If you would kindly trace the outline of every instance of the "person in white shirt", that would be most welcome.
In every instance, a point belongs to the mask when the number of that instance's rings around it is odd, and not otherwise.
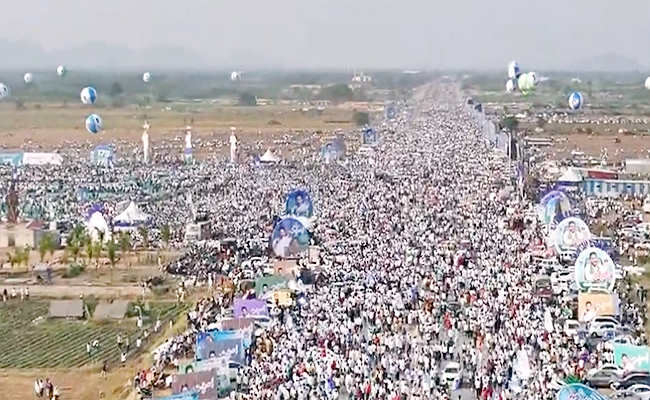
[[[292,240],[291,235],[286,232],[285,228],[281,227],[278,233],[278,237],[274,239],[273,248],[276,255],[284,256]]]

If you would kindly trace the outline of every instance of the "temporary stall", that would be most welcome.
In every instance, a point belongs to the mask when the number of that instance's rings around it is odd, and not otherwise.
[[[130,202],[130,203],[124,211],[114,218],[114,226],[117,227],[126,228],[135,227],[146,224],[150,219],[149,215],[141,211],[138,207],[134,202]]]
[[[260,162],[269,163],[276,163],[280,161],[280,160],[270,149],[266,149],[268,150],[260,157]]]
[[[87,222],[86,227],[87,232],[91,237],[93,241],[98,241],[103,234],[104,241],[108,241],[110,238],[110,230],[108,224],[106,220],[101,212],[97,211],[92,214],[90,218]]]
[[[62,156],[54,153],[24,153],[23,156],[22,163],[25,165],[61,165],[63,161]]]

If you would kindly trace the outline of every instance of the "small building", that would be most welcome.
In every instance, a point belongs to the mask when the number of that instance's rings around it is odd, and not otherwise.
[[[617,197],[625,195],[629,195],[646,196],[650,195],[650,181],[632,180],[620,180],[596,179],[586,178],[580,185],[582,191],[586,196],[603,197]]]
[[[35,249],[43,236],[49,233],[54,235],[55,244],[58,244],[58,236],[57,232],[49,230],[43,221],[34,220],[34,221],[12,224],[6,223],[0,224],[0,248],[24,247],[28,246]]]

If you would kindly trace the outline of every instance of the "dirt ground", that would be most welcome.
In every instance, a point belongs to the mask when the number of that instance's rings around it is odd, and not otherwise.
[[[570,158],[572,151],[581,152],[588,156],[600,159],[601,155],[606,149],[608,163],[617,163],[629,158],[647,158],[650,154],[650,136],[639,133],[633,133],[634,129],[638,131],[649,129],[646,125],[620,125],[570,124],[546,124],[543,132],[530,135],[536,137],[552,137],[555,143],[552,147],[546,150],[554,159]],[[618,131],[623,128],[625,132]]]
[[[179,135],[192,120],[193,138],[212,138],[216,135],[229,135],[231,126],[237,127],[237,135],[248,135],[271,134],[280,135],[295,132],[333,131],[339,128],[346,130],[353,128],[352,116],[354,111],[349,107],[328,107],[321,113],[314,110],[304,112],[293,107],[273,106],[246,107],[206,105],[165,105],[142,109],[126,108],[114,109],[77,106],[66,106],[51,104],[39,105],[27,104],[25,110],[17,110],[13,104],[0,103],[0,146],[9,149],[18,147],[25,143],[31,143],[30,147],[41,146],[46,149],[62,145],[65,141],[81,143],[88,142],[93,144],[118,140],[138,142],[141,138],[143,121],[147,120],[150,126],[150,140],[153,144],[158,140]],[[84,121],[87,115],[94,112],[101,116],[104,123],[104,132],[96,135],[89,134],[85,129]]]

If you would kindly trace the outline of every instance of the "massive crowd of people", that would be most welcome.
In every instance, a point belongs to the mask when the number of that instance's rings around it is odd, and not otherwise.
[[[503,155],[490,150],[463,106],[463,98],[451,87],[441,87],[434,97],[414,104],[395,124],[394,132],[384,136],[372,159],[351,157],[345,162],[253,170],[244,168],[226,191],[229,195],[218,217],[220,227],[247,249],[259,246],[269,237],[268,223],[279,211],[279,196],[295,186],[308,189],[316,204],[317,223],[312,233],[321,245],[321,260],[328,280],[307,289],[306,302],[275,312],[274,323],[253,343],[251,363],[240,370],[239,389],[250,399],[371,398],[394,399],[496,398],[553,399],[561,382],[575,376],[579,379],[611,358],[601,343],[567,333],[562,325],[566,303],[537,296],[533,280],[542,269],[532,261],[531,250],[545,238],[540,225],[529,219],[525,224],[511,224],[511,216],[531,212],[533,200],[519,197],[518,191],[503,190],[515,182],[510,164]],[[218,319],[218,313],[192,315],[207,320],[172,340],[162,350],[169,361],[191,354],[195,331]],[[643,309],[632,302],[633,293],[623,282],[619,287],[622,303],[621,321],[630,324],[643,343]],[[219,263],[203,262],[196,251],[183,273],[193,275],[211,265],[210,273],[222,273]],[[601,214],[608,204],[586,204],[576,197],[576,211],[589,215]],[[255,351],[270,338],[273,351]],[[550,313],[555,323],[545,323],[545,316]],[[229,277],[237,279],[236,268]]]
[[[192,249],[186,257],[167,266],[169,273],[195,277],[216,288],[216,275],[224,275],[236,282],[242,278],[239,264],[252,256],[270,256],[267,247],[273,224],[282,213],[284,197],[293,188],[306,189],[314,202],[316,218],[311,234],[313,242],[320,247],[320,265],[326,279],[304,289],[304,300],[289,307],[275,307],[270,323],[257,334],[237,381],[240,394],[249,399],[311,399],[315,398],[400,399],[552,399],[556,394],[559,382],[573,376],[580,378],[607,361],[604,346],[581,336],[569,334],[562,326],[564,305],[561,300],[539,296],[533,283],[541,268],[533,262],[530,250],[545,239],[540,225],[529,219],[525,224],[511,224],[512,215],[530,212],[534,201],[522,197],[519,190],[503,190],[516,182],[509,160],[489,147],[464,106],[464,99],[453,85],[440,85],[432,91],[428,88],[403,111],[370,156],[349,155],[347,159],[323,164],[317,157],[289,165],[269,166],[243,165],[219,170],[185,166],[174,178],[176,196],[161,197],[149,211],[159,222],[185,224],[189,216],[182,191],[193,190],[196,203],[210,214],[216,237],[236,239],[237,256],[223,258],[204,247]],[[156,378],[138,377],[138,386],[144,388],[182,358],[191,357],[197,332],[217,321],[228,304],[223,293],[204,299],[188,317],[188,331],[170,339],[154,352]],[[621,321],[630,325],[643,343],[644,308],[635,304],[635,289],[620,281]],[[580,204],[585,220],[600,214],[603,205]]]

